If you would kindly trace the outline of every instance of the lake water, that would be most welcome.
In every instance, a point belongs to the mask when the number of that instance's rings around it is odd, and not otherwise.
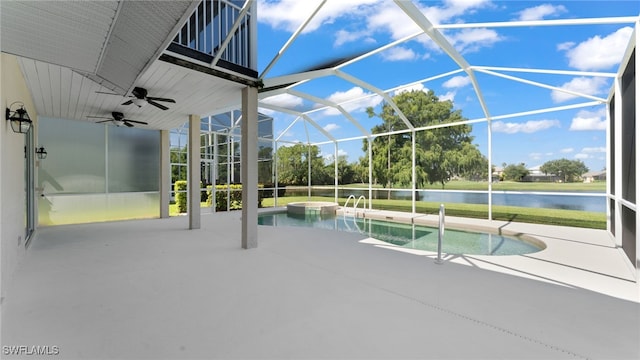
[[[492,201],[494,205],[499,205],[542,208],[576,210],[606,213],[606,193],[588,193],[573,195],[566,195],[560,192],[556,194],[551,193],[501,192],[493,192]],[[465,192],[446,190],[442,191],[436,190],[416,190],[416,201],[453,203],[488,204],[488,194],[480,192]],[[362,195],[368,198],[368,190],[348,189],[339,189],[338,197],[345,198],[352,194],[357,198]],[[411,200],[411,191],[399,190],[391,192],[391,199]],[[313,196],[319,196],[334,197],[334,190],[329,188],[315,188],[311,191]],[[387,199],[389,190],[383,189],[373,189],[373,199]],[[307,189],[297,189],[293,190],[287,189],[286,196],[307,196]]]

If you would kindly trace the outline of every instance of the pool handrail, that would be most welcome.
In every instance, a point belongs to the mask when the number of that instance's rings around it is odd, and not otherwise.
[[[365,196],[363,195],[361,195],[357,200],[354,205],[354,211],[356,210],[360,201],[361,200],[363,199],[364,200],[363,204],[363,208],[366,209],[366,202],[367,200]]]
[[[356,199],[355,196],[352,194],[350,195],[349,196],[345,202],[344,206],[342,207],[346,208],[350,200],[353,199],[355,203]]]

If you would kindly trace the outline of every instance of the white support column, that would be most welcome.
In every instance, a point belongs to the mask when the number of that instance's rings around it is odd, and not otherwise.
[[[212,164],[213,168],[212,191],[212,212],[216,212],[217,207],[217,203],[216,199],[217,199],[216,189],[218,184],[219,170],[219,163],[218,134],[217,132],[213,134],[214,153],[213,157],[214,159]]]
[[[412,130],[411,134],[412,140],[412,213],[416,214],[416,135],[415,130]]]
[[[369,162],[368,160],[369,182],[369,210],[373,209],[372,208],[372,181],[373,181],[372,177],[373,173],[372,168],[372,144],[373,140],[370,136],[367,140],[368,140],[368,156]]]
[[[640,37],[638,33],[640,29],[640,19],[635,24],[635,41],[634,45],[635,57],[634,83],[635,87],[635,97],[634,101],[635,117],[634,121],[636,130],[634,147],[636,164],[635,165],[636,171],[635,178],[636,182],[635,186],[636,190],[636,234],[635,245],[636,252],[634,265],[636,269],[636,281],[638,293],[638,297],[640,298],[640,242],[638,239],[638,225],[640,222],[640,209],[637,205],[639,203],[637,194],[640,187],[640,152],[638,149],[638,139],[640,139],[640,111],[638,111],[638,103],[640,103],[640,86],[637,77],[637,71],[640,67],[640,56],[638,56],[637,50],[640,43]]]
[[[279,189],[278,184],[279,180],[278,175],[278,158],[277,154],[278,148],[278,142],[274,140],[274,152],[272,165],[274,177],[274,207],[278,207],[278,193]]]
[[[169,218],[169,207],[171,188],[171,182],[170,147],[169,130],[160,130],[160,174],[159,181],[160,203],[160,218]]]
[[[620,202],[622,198],[623,179],[622,172],[623,168],[622,161],[622,141],[623,137],[622,130],[622,96],[621,79],[617,77],[614,81],[615,94],[614,105],[614,114],[615,120],[614,137],[617,141],[612,145],[614,149],[615,155],[614,161],[615,181],[614,188],[615,186],[615,204],[614,208],[615,216],[615,242],[617,246],[622,246],[622,206]]]
[[[339,183],[338,178],[339,174],[338,161],[338,145],[337,141],[335,142],[334,143],[334,202],[338,203],[338,189]]]
[[[200,208],[200,115],[193,115],[189,115],[189,129],[188,152],[188,166],[187,189],[187,200],[189,223],[189,229],[200,229],[200,217],[201,213]]]
[[[311,174],[311,150],[310,146],[312,146],[308,143],[307,142],[308,156],[307,154],[308,172],[308,200],[311,200],[312,193],[311,190],[312,185]],[[308,134],[307,137],[308,139]]]
[[[241,126],[241,177],[243,182],[242,191],[242,249],[257,248],[257,231],[258,221],[257,217],[258,191],[258,150],[257,146],[258,140],[258,93],[257,88],[247,87],[242,90],[242,114],[243,118]]]
[[[493,204],[492,189],[492,133],[492,121],[489,117],[487,120],[487,144],[488,150],[487,148],[488,154],[488,189],[487,187],[488,193],[488,220],[492,222],[492,208]]]

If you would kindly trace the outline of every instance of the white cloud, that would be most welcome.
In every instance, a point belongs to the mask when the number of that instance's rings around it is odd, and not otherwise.
[[[438,96],[438,97],[440,101],[449,101],[454,102],[455,94],[456,96],[456,91],[450,91],[446,93]]]
[[[606,147],[584,147],[581,152],[586,153],[606,153],[607,150]]]
[[[333,163],[335,154],[333,152],[331,153],[321,153],[321,155],[324,159],[325,160],[325,164],[328,164]],[[338,157],[346,156],[348,157],[349,153],[342,149],[338,149]]]
[[[289,32],[293,32],[297,29],[304,19],[306,19],[316,7],[319,1],[314,2],[310,5],[311,1],[307,0],[303,1],[295,0],[282,0],[278,2],[263,0],[258,0],[258,20],[271,26],[272,28],[285,30]],[[342,0],[340,1],[328,1],[305,28],[303,33],[313,32],[319,28],[323,23],[331,23],[340,17],[352,15],[354,13],[366,13],[372,5],[378,4],[381,0]]]
[[[404,92],[419,91],[427,92],[430,90],[426,88],[425,88],[423,84],[422,83],[418,83],[418,84],[411,85],[403,87],[399,89],[394,92],[394,96],[400,94]]]
[[[529,157],[534,160],[539,160],[541,159],[543,154],[539,153],[531,153],[530,152]]]
[[[328,132],[339,129],[341,127],[337,124],[333,123],[329,123],[323,127],[324,130]]]
[[[365,38],[371,40],[370,34],[377,32],[389,33],[392,39],[396,40],[421,30],[394,2],[387,0],[333,0],[326,2],[322,8],[305,28],[303,34],[318,30],[324,24],[334,23],[339,19],[347,18],[353,27],[362,25],[362,29],[355,31],[339,30],[335,35],[336,39],[334,45],[339,46]],[[299,27],[303,20],[307,18],[320,1],[282,0],[278,1],[266,0],[258,0],[258,21],[267,24],[273,28],[293,32]],[[427,6],[421,3],[415,4],[427,17],[434,24],[458,21],[459,16],[472,13],[481,8],[494,6],[490,0],[445,0],[442,5]],[[486,29],[466,29],[458,32],[448,31],[457,49],[463,52],[477,51],[481,47],[488,46],[502,39],[495,31]],[[362,18],[363,24],[357,23]]]
[[[603,37],[597,35],[575,46],[566,49],[566,55],[569,61],[569,65],[580,70],[605,70],[610,68],[620,62],[628,44],[631,35],[633,31],[632,27],[627,26],[620,29],[615,32]]]
[[[397,46],[385,51],[381,54],[384,60],[389,61],[396,61],[413,60],[419,57],[412,49],[403,47]]]
[[[563,148],[565,149],[561,149],[560,152],[563,153],[570,153],[574,152],[574,149],[572,148]]]
[[[590,156],[587,154],[581,153],[577,153],[574,157],[577,159],[588,159]]]
[[[565,51],[570,49],[574,47],[575,46],[575,42],[565,42],[557,45],[557,50],[560,51]]]
[[[446,88],[460,88],[468,85],[472,82],[468,76],[456,76],[452,78],[443,83],[443,87]]]
[[[550,4],[543,4],[541,5],[525,9],[519,12],[518,20],[525,21],[539,20],[543,19],[547,16],[556,16],[567,11],[567,10],[564,6],[560,5],[555,6]]]
[[[598,95],[606,92],[609,84],[609,82],[606,78],[596,77],[577,77],[568,82],[563,84],[560,88],[588,95]],[[577,97],[578,96],[556,90],[553,90],[551,94],[552,100],[557,103],[566,101]]]
[[[521,132],[526,133],[532,133],[548,129],[554,127],[560,127],[560,122],[557,120],[537,120],[533,121],[528,121],[524,123],[508,123],[500,121],[494,121],[492,124],[492,130],[495,132],[500,132],[509,134],[513,134]]]
[[[286,108],[293,109],[303,104],[303,99],[286,93],[273,96],[261,100],[261,102]]]
[[[606,130],[606,116],[605,109],[603,109],[593,112],[585,110],[579,111],[577,115],[573,119],[570,128],[571,131],[599,130]]]
[[[374,44],[377,42],[374,38],[369,36],[371,34],[367,30],[361,31],[348,31],[341,29],[336,32],[335,36],[334,47],[338,47],[348,43],[354,42],[364,38],[364,42],[368,44]]]
[[[391,34],[392,39],[396,40],[420,31],[420,28],[397,6],[392,1],[382,0],[379,5],[367,16],[367,27],[370,32],[377,31],[384,31]],[[415,4],[420,10],[432,23],[436,24],[448,22],[454,22],[456,18],[467,13],[471,13],[478,9],[483,7],[492,6],[490,0],[446,0],[442,6],[425,6],[419,2]]]
[[[338,91],[330,95],[327,100],[341,105],[348,112],[356,112],[363,111],[368,107],[374,107],[380,104],[384,100],[378,95],[373,95],[364,91],[361,87],[354,87],[344,92]],[[331,108],[324,111],[325,115],[337,115],[341,113],[338,110]]]
[[[505,39],[494,30],[483,28],[478,28],[476,29],[463,29],[456,33],[445,35],[448,39],[459,52],[464,53],[476,52],[483,47],[490,47],[495,43]]]

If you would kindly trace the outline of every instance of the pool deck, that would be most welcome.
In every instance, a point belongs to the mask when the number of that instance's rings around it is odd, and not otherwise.
[[[61,354],[42,358],[61,359],[359,358],[553,359],[574,358],[640,359],[640,304],[632,270],[603,231],[465,219],[446,218],[450,226],[458,222],[473,226],[491,226],[541,237],[549,246],[537,254],[504,257],[454,256],[439,265],[434,262],[434,254],[399,251],[358,234],[303,228],[259,227],[259,248],[248,250],[240,249],[240,212],[202,214],[202,229],[187,231],[187,217],[63,226],[42,228],[19,267],[2,306],[2,346],[58,345]]]
[[[471,266],[573,287],[586,289],[632,301],[637,301],[639,294],[635,281],[635,271],[621,248],[616,246],[604,230],[544,225],[454,217],[446,216],[445,228],[482,231],[514,236],[523,236],[536,239],[545,243],[547,247],[536,253],[514,256],[444,255],[446,262]],[[360,210],[356,213],[360,217],[438,227],[439,215],[427,214],[417,214],[378,210]],[[403,248],[372,239],[363,241],[373,245],[435,259],[437,254],[433,252]],[[353,216],[353,209],[345,212]],[[346,211],[340,209],[340,215]]]

